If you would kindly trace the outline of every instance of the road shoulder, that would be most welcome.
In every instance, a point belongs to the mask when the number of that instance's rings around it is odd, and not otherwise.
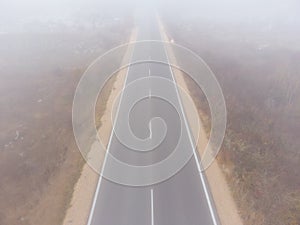
[[[210,189],[217,211],[220,221],[222,225],[233,225],[231,224],[239,225],[243,224],[241,217],[239,213],[228,184],[222,171],[216,159],[209,168],[205,170],[205,173]],[[190,109],[191,105],[187,98],[181,97],[182,103],[192,132],[196,141],[198,138],[197,147],[200,157],[205,153],[203,152],[208,142],[208,136],[201,121],[200,123],[200,128],[194,127],[198,124],[192,122],[194,117],[196,117],[191,114],[195,111]],[[177,69],[172,68],[174,76],[176,82],[179,87],[179,92],[180,96],[184,96],[184,92],[189,94],[189,96],[193,97],[190,92],[187,84],[184,78],[185,75]],[[165,41],[170,42],[168,37],[161,23],[160,22],[160,27],[164,42]],[[176,61],[174,54],[173,55],[169,47],[168,50],[168,55],[172,60],[170,61]],[[201,113],[199,109],[198,110],[199,118],[201,119]],[[199,129],[199,135],[197,134]]]
[[[88,218],[90,213],[90,209],[92,205],[94,196],[99,178],[99,174],[94,170],[86,163],[85,163],[82,169],[81,174],[75,186],[74,186],[72,199],[69,207],[64,218],[63,225],[80,225],[87,224]],[[106,103],[106,107],[101,118],[100,126],[98,130],[99,134],[101,134],[101,139],[104,145],[108,145],[110,135],[112,131],[112,125],[111,116],[113,109],[113,105],[124,85],[127,69],[125,68],[120,71],[117,75],[112,88],[108,99]],[[136,36],[136,28],[132,32],[130,39],[130,42],[135,40]],[[105,155],[104,152],[100,157],[100,162],[103,163]]]

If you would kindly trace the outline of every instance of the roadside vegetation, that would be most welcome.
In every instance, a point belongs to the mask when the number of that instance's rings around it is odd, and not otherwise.
[[[21,225],[38,225],[60,224],[68,207],[73,191],[73,187],[80,175],[84,161],[76,145],[72,128],[72,105],[73,97],[78,81],[89,64],[97,57],[111,48],[128,41],[133,24],[132,18],[129,14],[113,13],[102,11],[98,9],[97,13],[75,14],[76,21],[70,20],[48,20],[36,18],[33,22],[23,24],[21,29],[12,30],[13,26],[9,26],[9,30],[0,33],[0,101],[1,105],[0,120],[0,224]],[[113,81],[109,81],[107,86],[101,95],[97,110],[96,120],[98,121],[104,109]]]
[[[221,151],[217,159],[223,170],[237,204],[245,225],[296,225],[300,224],[300,181],[299,177],[300,165],[299,137],[300,131],[300,52],[299,31],[294,28],[280,24],[268,30],[264,24],[239,25],[218,23],[194,19],[189,20],[179,19],[175,21],[170,17],[165,16],[164,20],[170,36],[177,43],[192,49],[204,59],[214,72],[222,88],[226,101],[228,116],[227,131]],[[191,79],[186,78],[193,98],[201,114],[208,133],[210,129],[210,111],[204,95]]]

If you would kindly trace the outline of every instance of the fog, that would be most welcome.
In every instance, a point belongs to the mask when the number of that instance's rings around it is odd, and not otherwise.
[[[38,31],[40,25],[45,25],[45,23],[55,23],[62,24],[69,26],[77,25],[81,23],[92,22],[94,21],[100,23],[109,19],[112,20],[118,16],[122,16],[126,13],[131,12],[132,7],[123,1],[106,1],[86,0],[88,1],[78,0],[73,1],[69,0],[40,1],[36,0],[23,1],[19,0],[0,2],[0,33],[17,32],[32,30]],[[45,27],[43,27],[41,31],[45,31]]]
[[[187,18],[194,17],[205,18],[217,21],[230,21],[234,22],[249,21],[269,20],[275,22],[299,22],[298,14],[300,9],[300,2],[296,0],[289,0],[285,1],[275,0],[266,0],[262,1],[256,0],[249,0],[243,1],[235,0],[221,1],[223,0],[200,1],[183,1],[165,0],[161,1],[155,0],[142,1],[132,0],[115,0],[111,1],[83,0],[55,0],[49,1],[29,0],[25,1],[21,0],[13,0],[11,1],[1,1],[0,6],[0,15],[2,24],[17,21],[21,21],[25,19],[42,18],[65,18],[77,11],[100,11],[104,12],[104,9],[110,9],[110,13],[119,13],[120,11],[141,6],[146,7],[150,6],[163,9],[170,14],[174,16],[182,15]]]
[[[300,126],[300,0],[188,0],[184,1],[166,0],[6,0],[0,0],[0,102],[2,107],[0,111],[0,178],[4,182],[0,182],[0,224],[38,224],[42,225],[61,224],[71,201],[74,186],[81,173],[83,160],[76,146],[71,123],[72,106],[75,89],[83,73],[93,60],[114,47],[134,39],[137,23],[135,15],[152,18],[155,13],[159,16],[169,39],[194,51],[209,65],[219,82],[226,100],[228,121],[225,139],[217,160],[222,170],[245,225],[267,225],[300,224],[300,182],[299,178],[300,164],[299,140]],[[210,111],[202,92],[193,86],[193,82],[187,79],[186,82],[206,130],[210,129]],[[96,119],[100,126],[102,114],[114,82],[113,78],[107,87]]]
[[[258,0],[248,0],[244,1],[232,0],[225,1],[219,0],[214,0],[210,1],[184,1],[181,3],[172,3],[172,1],[165,1],[164,7],[168,7],[168,11],[175,16],[178,13],[185,15],[186,17],[195,16],[206,18],[217,21],[229,21],[233,22],[250,21],[250,20],[257,21],[261,20],[268,19],[276,21],[287,21],[294,22],[299,19],[298,15],[300,7],[299,1],[293,0],[284,1],[276,0],[275,1],[269,0],[260,1]]]

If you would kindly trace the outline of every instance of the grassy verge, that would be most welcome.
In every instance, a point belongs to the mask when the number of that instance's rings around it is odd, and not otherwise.
[[[222,39],[211,30],[203,25],[199,31],[197,26],[189,25],[190,31],[184,30],[183,26],[178,26],[169,22],[169,32],[176,41],[195,50],[205,60],[215,73],[224,92],[228,113],[228,121],[226,135],[218,160],[229,184],[245,225],[280,225],[284,224],[293,225],[300,224],[300,184],[298,172],[300,168],[299,141],[295,134],[300,132],[299,116],[300,94],[299,82],[297,76],[300,70],[297,61],[299,54],[291,48],[274,45],[262,51],[257,49],[256,43],[249,37],[246,43],[239,41],[239,36],[232,36],[227,39]],[[201,114],[207,133],[210,129],[210,111],[204,95],[191,80],[186,80],[193,98]]]

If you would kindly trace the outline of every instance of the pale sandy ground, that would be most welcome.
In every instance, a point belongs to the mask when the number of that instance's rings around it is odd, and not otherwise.
[[[221,169],[219,165],[215,159],[214,161],[205,172],[209,185],[211,193],[213,197],[217,210],[220,220],[222,225],[243,225],[242,220],[239,214],[231,192],[229,186]],[[208,139],[202,123],[200,123],[199,138],[197,143],[197,147],[201,157],[203,154],[206,146],[208,142]],[[192,111],[188,109],[190,103],[186,101],[185,102],[186,98],[182,98],[182,102],[185,109],[186,115],[193,134],[195,134],[198,129],[193,126],[197,126],[196,123],[193,123],[194,119],[189,119],[195,116],[191,115]],[[183,90],[189,92],[182,74],[177,71],[174,75],[177,83]]]
[[[243,223],[234,200],[228,184],[222,171],[219,165],[215,159],[214,161],[210,166],[205,172],[209,185],[211,193],[213,197],[221,223],[223,225],[242,225]],[[191,104],[185,96],[183,92],[189,93],[189,90],[185,81],[183,73],[176,69],[173,69],[174,76],[179,87],[179,92],[181,96],[182,103],[185,110],[186,116],[195,139],[196,141],[198,138],[197,146],[200,156],[205,152],[203,152],[208,142],[207,134],[200,120],[199,128],[195,122],[195,115],[191,114],[195,111],[191,109]],[[162,23],[160,23],[160,28],[163,34],[164,41],[170,41],[163,27]],[[172,49],[168,48],[168,53],[169,57],[173,57],[171,61],[176,61],[172,53]],[[199,115],[200,118],[200,112]]]
[[[63,225],[83,225],[87,224],[88,219],[93,200],[94,195],[99,178],[99,174],[94,170],[86,163],[83,167],[80,177],[75,185],[73,194],[70,206],[64,218]],[[102,143],[107,146],[112,130],[112,125],[111,114],[114,113],[114,104],[117,104],[114,102],[117,98],[124,85],[127,70],[125,69],[119,72],[115,81],[110,95],[106,104],[106,108],[101,119],[101,125],[98,130]],[[131,36],[130,41],[134,41],[136,37],[136,29],[134,29]],[[104,160],[105,153],[101,153],[99,162],[102,163]],[[130,54],[130,53],[125,55],[127,58]],[[93,150],[91,150],[91,154],[93,154]],[[97,157],[99,160],[99,155]]]

